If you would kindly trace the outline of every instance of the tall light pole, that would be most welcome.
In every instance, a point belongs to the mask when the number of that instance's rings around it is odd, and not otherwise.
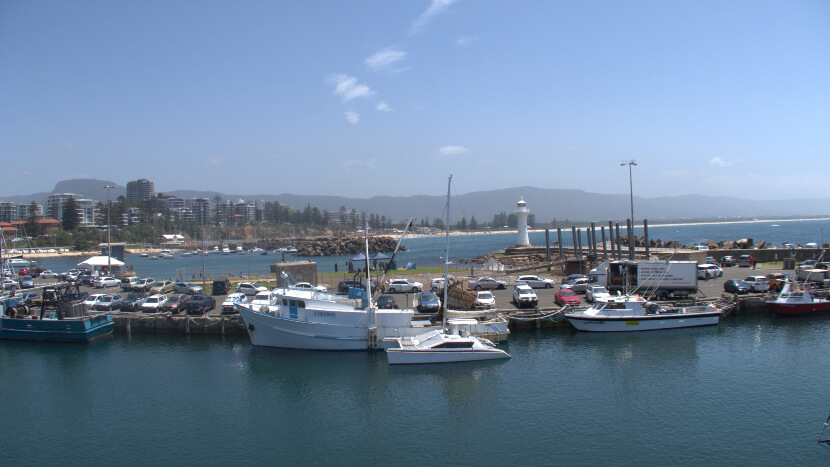
[[[108,262],[107,275],[112,274],[111,261],[111,233],[110,210],[111,205],[110,194],[110,189],[115,188],[117,186],[108,184],[103,187],[107,189],[107,198],[108,202],[107,205],[107,221],[108,241],[107,252]]]
[[[633,241],[634,243],[634,237],[633,233],[634,227],[633,195],[633,187],[632,170],[632,166],[636,166],[637,164],[635,160],[630,160],[619,165],[623,166],[628,165],[629,169],[630,193],[630,204],[631,226],[628,233],[629,241],[630,259],[633,260],[635,255],[634,254],[635,251]]]

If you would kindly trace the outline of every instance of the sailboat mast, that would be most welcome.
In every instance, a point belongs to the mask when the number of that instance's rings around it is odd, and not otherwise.
[[[447,297],[448,299],[448,291],[449,283],[448,285],[449,243],[450,204],[452,174],[450,174],[448,182],[447,202],[446,209],[446,241],[444,258],[445,262],[444,279],[444,292],[443,296],[444,312],[442,315],[442,326],[446,328],[446,314],[448,310]]]

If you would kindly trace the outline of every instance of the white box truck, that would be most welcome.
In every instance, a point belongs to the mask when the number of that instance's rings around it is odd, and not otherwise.
[[[697,261],[639,261],[621,260],[604,262],[589,272],[589,279],[591,284],[597,283],[604,286],[613,294],[635,293],[659,299],[684,298],[698,291]]]

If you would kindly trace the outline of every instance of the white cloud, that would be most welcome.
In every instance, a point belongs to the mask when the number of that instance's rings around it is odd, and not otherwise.
[[[432,1],[428,9],[415,20],[410,29],[410,34],[415,34],[422,31],[433,17],[445,11],[449,6],[453,4],[455,0],[432,0]]]
[[[353,124],[357,124],[359,121],[360,115],[357,113],[349,111],[348,110],[345,114],[347,121]]]
[[[376,53],[365,59],[366,65],[373,71],[381,71],[387,69],[394,64],[404,59],[407,54],[406,52],[393,47],[389,47]]]
[[[356,78],[350,76],[345,74],[336,74],[331,76],[330,76],[328,80],[330,84],[334,85],[334,94],[342,97],[344,102],[354,99],[364,97],[369,97],[375,93],[366,85],[358,83]]]
[[[376,109],[377,110],[379,111],[390,112],[392,111],[392,108],[385,102],[382,101],[377,104]]]
[[[720,156],[716,156],[709,161],[709,165],[713,165],[721,167],[728,167],[734,164],[736,162],[732,161],[726,161],[722,158]]]
[[[480,38],[477,36],[463,36],[456,40],[456,44],[463,47],[468,45],[478,40]]]
[[[441,147],[439,151],[441,155],[447,156],[451,156],[463,154],[469,151],[469,149],[465,147],[461,146],[450,146]]]
[[[343,168],[345,169],[347,173],[351,172],[353,168],[354,169],[372,169],[372,170],[376,168],[376,159],[366,161],[360,160],[347,160],[342,163]]]

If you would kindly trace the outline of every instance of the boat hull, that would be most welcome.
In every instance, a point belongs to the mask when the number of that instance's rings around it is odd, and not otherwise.
[[[237,304],[236,308],[245,324],[253,345],[294,349],[315,350],[365,351],[370,349],[366,327],[341,326],[315,322],[310,322],[278,317],[268,313],[259,312]]]
[[[767,302],[775,314],[794,316],[792,315],[799,315],[825,313],[830,312],[830,301],[825,302],[805,303],[789,303]]]
[[[50,320],[34,320],[3,317],[0,326],[0,339],[45,341],[82,342],[88,342],[104,336],[110,335],[113,331],[114,323],[111,315],[107,314],[80,319]]]
[[[489,360],[511,358],[507,353],[499,349],[477,350],[432,349],[428,350],[412,350],[396,348],[386,350],[387,357],[389,364],[417,364],[440,363],[450,363]]]
[[[573,327],[579,331],[602,332],[625,332],[670,329],[713,325],[717,325],[721,316],[720,312],[710,312],[712,313],[682,314],[671,314],[648,316],[595,317],[566,316],[566,318]]]

